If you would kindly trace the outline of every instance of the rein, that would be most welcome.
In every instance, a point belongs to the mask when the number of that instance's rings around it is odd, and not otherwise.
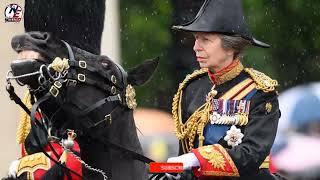
[[[126,95],[127,79],[127,74],[120,65],[116,65],[117,69],[121,72],[122,80],[125,86],[121,88],[117,83],[117,81],[114,75],[108,75],[98,71],[97,69],[87,64],[86,61],[76,61],[72,50],[68,42],[62,41],[66,46],[68,51],[69,59],[68,63],[69,67],[60,71],[56,71],[55,74],[51,74],[50,68],[54,68],[53,63],[48,66],[44,65],[41,66],[39,71],[18,76],[10,76],[11,71],[8,72],[6,90],[8,91],[10,99],[20,106],[31,118],[31,123],[35,124],[48,135],[45,125],[38,121],[35,116],[39,105],[47,100],[52,96],[58,100],[59,96],[64,83],[67,86],[76,86],[77,83],[85,83],[111,93],[112,95],[104,98],[84,109],[79,107],[79,104],[74,104],[81,109],[83,109],[79,116],[86,116],[96,109],[110,102],[116,102],[121,105],[112,109],[110,113],[105,115],[104,119],[95,123],[85,128],[90,129],[102,123],[107,121],[111,122],[113,118],[121,114],[124,108],[132,108],[127,101],[128,97],[123,97]],[[16,94],[10,80],[13,79],[17,80],[18,84],[22,85],[18,80],[18,78],[39,75],[38,81],[40,85],[38,89],[42,90],[47,89],[50,91],[33,104],[31,112]],[[120,145],[114,143],[102,136],[93,138],[105,146],[120,152],[129,156],[133,159],[149,164],[149,163],[154,161],[147,157]],[[39,137],[34,129],[30,128],[33,134],[37,144],[43,153],[54,162],[64,169],[65,169],[81,178],[86,178],[52,158],[48,153],[44,151],[44,147],[41,145]],[[111,87],[102,82],[88,78],[84,73],[77,73],[76,68],[79,69],[88,71],[97,74],[112,83]],[[103,171],[98,169],[90,168],[88,169],[101,173],[106,180],[108,178]],[[58,156],[49,142],[48,144],[50,148],[56,156]],[[122,91],[117,90],[118,87]],[[48,81],[47,77],[51,78]]]
[[[32,107],[32,110],[30,111],[17,95],[14,90],[14,88],[11,84],[10,82],[9,82],[6,89],[9,94],[10,99],[14,101],[17,104],[30,116],[31,122],[32,123],[40,127],[42,131],[44,131],[47,135],[47,132],[45,126],[37,120],[36,120],[35,116],[37,111],[38,106],[43,102],[50,98],[52,96],[48,93],[37,101]],[[59,166],[69,171],[79,177],[82,178],[87,179],[85,178],[76,172],[71,169],[70,169],[56,160],[51,157],[45,150],[44,152],[44,147],[41,145],[39,137],[38,138],[37,134],[33,128],[31,128],[31,130],[33,134],[37,144],[40,148],[41,152],[43,153],[51,160]],[[49,142],[48,144],[50,148],[53,152],[58,159],[58,156],[56,152],[53,148]]]

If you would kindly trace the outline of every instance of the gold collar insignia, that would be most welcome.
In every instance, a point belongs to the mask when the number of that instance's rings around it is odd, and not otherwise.
[[[220,76],[217,76],[215,80],[217,86],[218,85],[219,85],[229,81],[233,79],[239,75],[244,68],[242,64],[241,65],[241,61],[239,64],[234,67],[229,71],[225,73]]]

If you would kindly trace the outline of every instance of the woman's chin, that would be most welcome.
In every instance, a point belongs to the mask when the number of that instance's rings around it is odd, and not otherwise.
[[[201,63],[199,62],[200,69],[201,68],[212,68],[209,66],[205,63]]]

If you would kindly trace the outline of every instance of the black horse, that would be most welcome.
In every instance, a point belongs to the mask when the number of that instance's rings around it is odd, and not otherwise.
[[[28,85],[31,93],[39,100],[45,96],[48,96],[45,101],[39,104],[39,108],[43,117],[47,117],[46,127],[50,127],[51,136],[55,136],[59,138],[64,137],[68,129],[72,129],[76,132],[77,136],[76,140],[79,144],[81,149],[81,158],[84,162],[92,167],[88,169],[87,166],[83,166],[83,177],[87,179],[101,179],[105,178],[101,174],[91,169],[97,168],[105,172],[109,179],[116,180],[139,180],[148,179],[146,165],[133,155],[134,153],[142,154],[142,149],[137,136],[133,115],[133,109],[135,105],[134,92],[130,85],[137,86],[144,84],[150,77],[156,68],[159,59],[149,60],[127,72],[123,70],[121,66],[113,62],[106,56],[95,55],[74,46],[70,46],[65,42],[56,38],[51,34],[46,32],[30,32],[22,35],[16,36],[12,39],[12,47],[18,53],[28,50],[34,51],[40,54],[41,58],[37,59],[26,59],[13,61],[11,67],[14,76],[19,76],[18,81],[22,84]],[[26,145],[27,151],[34,152],[40,151],[35,142],[31,131],[26,140]],[[67,66],[62,67],[61,60],[54,65],[53,60],[57,57],[69,59]],[[133,153],[123,151],[120,147],[133,152]],[[39,71],[39,73],[30,74],[30,73]]]

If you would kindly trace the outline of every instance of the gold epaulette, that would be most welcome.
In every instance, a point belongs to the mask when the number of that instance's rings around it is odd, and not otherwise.
[[[274,80],[269,77],[263,73],[256,70],[252,68],[244,68],[245,72],[247,72],[254,81],[257,84],[256,89],[261,90],[265,92],[270,92],[274,91],[278,84],[277,80]]]

